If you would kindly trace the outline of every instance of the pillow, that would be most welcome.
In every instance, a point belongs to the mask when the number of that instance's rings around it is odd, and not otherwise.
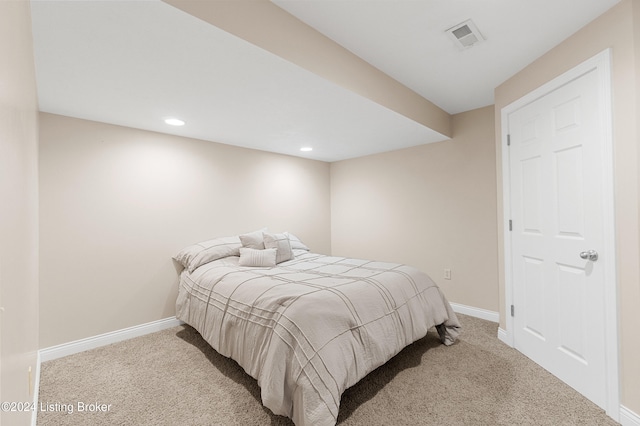
[[[260,249],[255,249],[243,247],[239,249],[240,255],[238,266],[261,267],[274,267],[276,264],[276,256],[277,250],[276,248]]]
[[[243,247],[258,249],[265,249],[263,235],[263,230],[257,231],[241,235],[239,237]]]
[[[231,237],[221,237],[191,245],[180,251],[177,255],[173,257],[176,261],[180,262],[189,272],[193,272],[198,267],[202,265],[218,259],[230,256],[239,256],[239,250],[242,245],[238,236]]]
[[[302,250],[311,251],[310,250],[299,238],[292,234],[288,232],[284,232],[284,233],[288,238],[290,240],[291,248],[294,249],[298,249]]]
[[[273,234],[263,233],[264,237],[264,244],[266,248],[277,248],[276,263],[280,263],[289,260],[293,258],[293,254],[289,240],[289,238],[284,234]]]

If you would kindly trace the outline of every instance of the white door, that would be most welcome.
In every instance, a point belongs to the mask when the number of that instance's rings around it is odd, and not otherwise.
[[[600,406],[607,409],[607,350],[606,263],[612,261],[613,249],[609,253],[605,235],[614,231],[607,227],[605,199],[609,190],[603,177],[607,170],[605,150],[607,120],[602,116],[604,97],[597,68],[592,68],[508,113],[509,203],[511,225],[510,240],[511,298],[513,306],[513,343],[516,348]]]

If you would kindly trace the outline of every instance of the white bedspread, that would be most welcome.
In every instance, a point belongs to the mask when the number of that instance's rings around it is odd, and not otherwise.
[[[437,326],[442,342],[448,345],[454,343],[459,331],[459,322],[442,292],[426,274],[414,268],[404,265],[326,256],[297,250],[295,259],[278,264],[275,268],[238,267],[238,257],[229,257],[206,264],[189,273],[186,269],[181,275],[177,303],[177,317],[195,328],[217,352],[233,359],[259,382],[263,404],[275,413],[289,417],[299,426],[320,426],[336,424],[341,394],[370,372],[387,361],[408,345],[425,336],[430,327]]]

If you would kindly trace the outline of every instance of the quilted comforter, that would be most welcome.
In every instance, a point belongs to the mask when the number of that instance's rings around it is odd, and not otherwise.
[[[250,375],[258,381],[263,404],[274,413],[290,417],[297,426],[311,425],[316,426],[336,424],[341,394],[373,370],[386,362],[408,345],[424,336],[435,325],[443,344],[450,345],[456,340],[460,326],[455,314],[439,288],[425,273],[405,265],[327,256],[298,250],[295,258],[271,268],[240,267],[236,255],[220,259],[181,274],[177,304],[177,317],[197,330],[216,351],[236,361]]]

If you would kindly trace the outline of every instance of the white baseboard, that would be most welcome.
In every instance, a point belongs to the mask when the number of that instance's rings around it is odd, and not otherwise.
[[[621,405],[620,410],[620,424],[623,426],[640,426],[640,415]]]
[[[35,368],[36,368],[34,380],[33,395],[33,401],[34,407],[39,407],[38,403],[39,391],[40,376],[41,366],[41,358],[39,350],[36,355],[36,364]],[[37,426],[37,417],[38,409],[34,409],[32,412],[31,421],[31,426]]]
[[[509,343],[506,330],[502,329],[503,328],[498,328],[498,339],[509,346],[513,346]]]
[[[494,322],[499,323],[499,314],[498,312],[486,310],[481,308],[477,308],[456,303],[449,303],[455,312]]]
[[[450,303],[453,309],[457,313],[459,313],[490,321],[492,322],[499,323],[499,312],[491,311],[480,308],[473,307],[456,303]],[[511,346],[507,341],[507,334],[505,330],[501,328],[498,328],[498,339],[507,345]]]
[[[39,352],[40,361],[44,362],[81,352],[114,343],[181,325],[183,322],[174,317],[164,319],[103,334],[71,342],[42,349]]]

